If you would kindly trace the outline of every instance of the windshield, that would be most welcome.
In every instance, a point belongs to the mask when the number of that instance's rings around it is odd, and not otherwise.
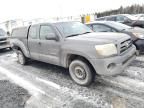
[[[6,34],[4,30],[0,29],[0,36],[5,36],[5,34]]]
[[[129,26],[121,23],[115,22],[108,22],[109,27],[110,26],[114,26],[112,27],[116,28],[120,30],[130,29],[133,28]]]
[[[64,22],[56,24],[57,27],[61,29],[65,36],[66,37],[74,36],[82,34],[89,33],[93,32],[90,28],[83,24],[79,22]]]

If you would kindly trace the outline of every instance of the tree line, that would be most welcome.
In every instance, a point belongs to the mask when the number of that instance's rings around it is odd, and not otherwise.
[[[135,14],[144,13],[144,4],[142,5],[135,4],[135,5],[128,6],[126,7],[122,7],[122,5],[119,9],[111,10],[103,12],[96,13],[94,14],[98,16],[96,17],[101,17],[106,16],[118,14]]]

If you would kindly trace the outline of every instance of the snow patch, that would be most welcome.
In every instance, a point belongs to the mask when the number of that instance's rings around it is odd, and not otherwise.
[[[53,88],[60,89],[61,88],[60,85],[57,84],[50,81],[45,80],[38,77],[36,77],[36,81],[37,80],[44,83],[49,85],[50,86],[55,87]]]
[[[15,74],[14,74],[8,70],[2,67],[0,67],[0,72],[5,75],[13,81],[15,81],[13,82],[23,87],[29,91],[30,93],[31,94],[35,96],[39,93],[45,94],[46,93],[42,90],[38,88],[29,82],[24,79],[20,77]]]

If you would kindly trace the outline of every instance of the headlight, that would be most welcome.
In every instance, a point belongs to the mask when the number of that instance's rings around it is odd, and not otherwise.
[[[140,39],[144,39],[144,34],[140,33],[133,33],[136,37]]]
[[[101,56],[107,57],[108,56],[116,55],[118,52],[117,53],[117,49],[115,45],[116,44],[105,44],[103,45],[97,45],[95,46],[97,54]]]

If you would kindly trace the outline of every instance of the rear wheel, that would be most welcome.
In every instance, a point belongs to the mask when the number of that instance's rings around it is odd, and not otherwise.
[[[22,52],[23,51],[18,51],[17,53],[18,61],[20,64],[25,65],[27,60],[27,59]]]
[[[78,84],[83,86],[87,86],[91,84],[93,80],[94,76],[93,77],[93,72],[92,71],[87,63],[81,60],[76,60],[72,61],[69,67],[69,72],[72,79]]]

